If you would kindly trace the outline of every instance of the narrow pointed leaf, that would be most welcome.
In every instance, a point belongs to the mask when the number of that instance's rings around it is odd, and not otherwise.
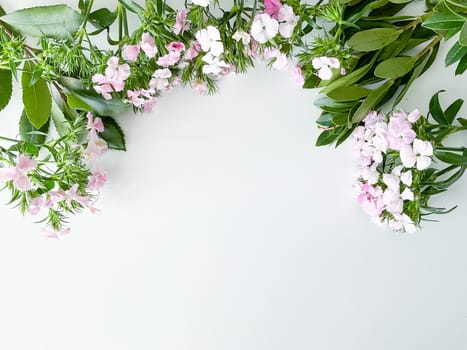
[[[12,72],[9,70],[4,69],[0,69],[0,111],[4,109],[8,104],[11,98],[12,94]]]

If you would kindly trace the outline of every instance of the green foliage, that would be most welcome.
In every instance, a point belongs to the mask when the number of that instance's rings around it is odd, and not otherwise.
[[[104,131],[100,135],[108,144],[109,148],[122,151],[126,151],[126,146],[125,139],[123,131],[120,126],[115,119],[108,117],[103,118],[104,127]]]
[[[23,102],[28,119],[35,128],[40,129],[49,119],[52,106],[52,100],[50,92],[46,82],[42,78],[38,78],[31,86],[31,82],[33,79],[33,74],[35,67],[31,61],[25,62],[21,80],[23,92]]]
[[[49,6],[41,6],[19,10],[1,17],[0,20],[10,25],[21,33],[35,37],[40,37],[44,36],[62,38],[69,38],[77,32],[83,21],[83,17],[66,5],[53,5]]]
[[[8,104],[11,98],[12,94],[12,74],[11,70],[1,69],[0,70],[0,111],[4,109]]]
[[[49,128],[49,123],[47,122],[39,129],[35,128],[31,123],[28,118],[25,109],[23,111],[20,118],[19,126],[19,130],[21,138],[25,142],[40,146],[44,144],[46,139]]]

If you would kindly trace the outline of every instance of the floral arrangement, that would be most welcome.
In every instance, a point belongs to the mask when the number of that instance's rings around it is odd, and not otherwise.
[[[94,0],[79,0],[75,10],[66,5],[39,6],[6,13],[0,6],[0,111],[9,103],[15,79],[21,87],[24,108],[19,120],[19,139],[0,137],[5,146],[0,148],[0,185],[12,194],[10,204],[17,205],[22,214],[44,215],[41,220],[46,237],[56,238],[69,232],[68,218],[86,209],[96,212],[95,204],[100,190],[107,180],[107,172],[99,166],[99,156],[108,149],[126,150],[124,132],[113,117],[129,108],[136,112],[151,111],[159,99],[179,85],[188,86],[202,94],[215,93],[217,80],[227,75],[246,72],[258,60],[266,61],[271,68],[282,71],[293,70],[298,84],[306,88],[319,88],[322,96],[314,102],[322,111],[316,122],[322,130],[316,145],[341,144],[350,137],[358,157],[360,170],[355,186],[356,196],[363,209],[377,222],[386,223],[396,231],[413,232],[428,215],[450,212],[446,209],[430,207],[429,201],[432,196],[444,191],[463,175],[467,161],[466,147],[446,147],[445,142],[451,134],[467,129],[467,120],[456,116],[464,102],[460,98],[443,110],[437,94],[429,101],[429,116],[423,116],[417,110],[407,113],[397,107],[415,80],[425,72],[438,57],[438,49],[447,39],[456,38],[444,59],[446,66],[457,64],[455,74],[462,75],[467,68],[467,6],[463,0],[427,0],[424,6],[412,0],[333,0],[311,4],[295,0],[235,1],[230,9],[222,9],[215,0],[193,0],[180,9],[173,9],[163,0],[147,0],[144,7],[133,0],[117,0],[113,8],[94,8]],[[139,26],[130,30],[128,16],[137,16]],[[108,43],[102,47],[96,45],[103,40]]]

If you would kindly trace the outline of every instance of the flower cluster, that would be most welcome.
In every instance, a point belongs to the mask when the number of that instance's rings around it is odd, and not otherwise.
[[[105,74],[95,74],[92,78],[93,83],[95,83],[94,90],[101,95],[107,100],[112,99],[111,92],[115,91],[118,92],[123,90],[125,85],[125,81],[130,75],[130,68],[128,64],[119,64],[119,58],[115,56],[111,56],[107,61],[107,66],[105,70]]]
[[[368,114],[364,120],[364,125],[357,127],[353,134],[354,151],[358,154],[360,167],[357,181],[354,187],[363,210],[377,222],[386,222],[394,230],[408,232],[414,232],[420,221],[420,213],[413,208],[418,208],[417,203],[418,182],[414,181],[418,171],[427,169],[430,165],[433,149],[430,142],[418,139],[414,129],[414,125],[421,115],[417,109],[408,114],[402,111],[395,111],[389,116],[373,111]]]

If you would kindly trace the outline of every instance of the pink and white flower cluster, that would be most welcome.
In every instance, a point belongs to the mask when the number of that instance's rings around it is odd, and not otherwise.
[[[0,168],[0,182],[5,182],[12,181],[14,187],[20,191],[27,191],[32,190],[33,186],[27,174],[37,168],[37,163],[34,159],[28,156],[21,154],[17,157],[15,166]]]
[[[389,116],[373,111],[368,114],[364,121],[364,125],[356,128],[353,134],[353,141],[354,149],[359,158],[359,170],[358,179],[354,186],[359,202],[363,209],[374,221],[387,223],[393,230],[411,233],[415,231],[418,223],[413,221],[407,212],[408,203],[417,200],[413,180],[414,171],[427,169],[430,165],[433,149],[430,142],[418,139],[413,126],[421,115],[417,109],[408,114],[402,111],[395,111]],[[388,165],[389,155],[392,157]]]
[[[197,43],[199,43],[201,50],[205,53],[201,60],[205,63],[202,68],[202,72],[215,78],[220,77],[218,76],[228,74],[230,65],[220,58],[224,51],[224,47],[221,38],[219,30],[213,26],[207,26],[206,28],[198,31],[195,35]]]
[[[95,85],[94,86],[94,90],[98,93],[104,97],[104,99],[109,100],[112,98],[111,93],[115,91],[116,92],[122,91],[125,85],[125,81],[130,75],[130,68],[128,64],[119,64],[119,58],[115,56],[111,56],[107,61],[107,66],[105,70],[105,74],[96,74],[92,77],[92,81]]]
[[[291,6],[285,4],[281,4],[280,0],[265,0],[264,5],[265,7],[264,12],[257,15],[255,17],[250,31],[251,35],[258,43],[263,44],[274,38],[279,32],[283,38],[291,38],[296,25],[298,22],[298,16],[296,16]]]

